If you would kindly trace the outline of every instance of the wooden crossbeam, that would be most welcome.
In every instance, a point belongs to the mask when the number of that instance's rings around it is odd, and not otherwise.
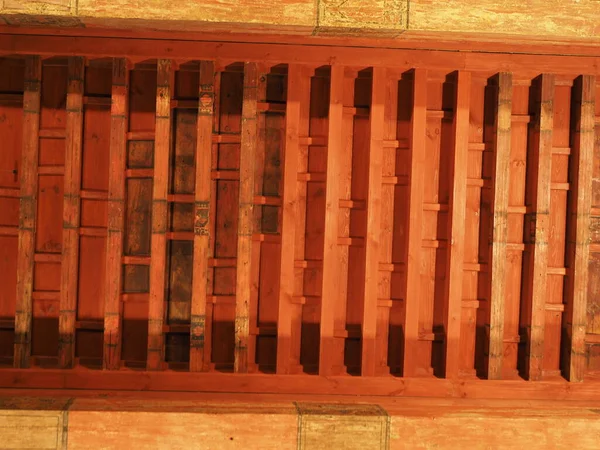
[[[492,176],[493,183],[492,194],[492,208],[493,213],[492,236],[490,247],[490,295],[489,318],[490,330],[488,372],[488,378],[492,380],[498,380],[502,378],[502,371],[504,355],[504,330],[506,286],[506,271],[507,267],[506,252],[508,236],[508,211],[510,179],[510,161],[512,100],[513,92],[512,74],[503,72],[497,75],[495,80],[497,91],[493,163]]]
[[[214,104],[214,61],[200,61],[199,105],[198,110],[195,179],[195,196],[194,251],[193,262],[192,291],[190,339],[190,371],[199,371],[208,370],[208,363],[205,359],[204,351],[206,328],[206,316],[210,235],[210,219],[212,152],[212,135]]]
[[[121,318],[122,320],[121,291],[124,227],[125,187],[125,176],[127,149],[127,139],[129,108],[129,62],[123,58],[113,58],[112,76],[111,117],[109,159],[108,204],[107,214],[108,226],[108,233],[106,243],[106,255],[104,301],[104,330],[103,369],[119,369],[121,360],[122,334]]]
[[[460,70],[457,74],[455,109],[453,120],[454,146],[450,162],[449,173],[452,184],[450,189],[448,223],[450,234],[447,256],[447,274],[445,288],[446,293],[444,305],[445,351],[445,376],[452,379],[458,377],[460,362],[460,343],[463,290],[463,276],[465,257],[465,234],[467,187],[468,146],[469,142],[471,73]]]
[[[67,105],[66,133],[66,149],[64,174],[63,239],[63,258],[61,268],[61,291],[59,311],[59,366],[63,368],[69,368],[73,366],[75,355],[75,326],[78,291],[80,202],[82,159],[83,104],[85,61],[83,57],[69,57],[68,69]]]
[[[251,293],[251,268],[253,242],[252,238],[254,221],[253,217],[255,189],[255,157],[257,146],[257,110],[259,75],[258,63],[245,63],[244,68],[244,79],[240,163],[239,207],[237,255],[236,296],[235,331],[234,372],[248,373],[248,365],[254,361],[248,361],[250,301]]]
[[[17,278],[14,357],[14,367],[19,368],[26,368],[30,366],[31,347],[32,301],[35,233],[37,209],[39,137],[42,68],[40,56],[27,56],[25,62],[25,81],[23,101],[23,130],[22,157],[20,181],[20,200],[17,265]]]
[[[300,323],[301,305],[294,302],[295,290],[295,268],[297,233],[304,233],[303,229],[298,226],[300,212],[298,185],[298,172],[300,153],[300,136],[306,135],[308,131],[308,115],[310,100],[310,78],[302,67],[298,65],[290,64],[288,70],[288,93],[286,109],[286,129],[283,177],[281,247],[281,261],[279,303],[277,337],[277,374],[288,374],[300,364]]]
[[[148,327],[148,345],[147,370],[161,370],[164,360],[164,334],[163,330],[164,316],[166,269],[166,254],[168,211],[167,203],[169,172],[170,144],[171,140],[172,114],[170,105],[174,81],[174,65],[171,60],[161,59],[157,61],[156,127],[155,136],[153,193],[152,208],[152,225],[150,279]]]
[[[543,74],[537,79],[538,89],[535,110],[538,123],[531,136],[530,161],[528,168],[527,204],[533,211],[526,216],[525,235],[529,250],[526,254],[525,294],[528,332],[526,374],[530,380],[535,381],[542,379],[544,353],[545,313],[548,260],[548,245],[550,226],[550,202],[554,101],[554,74]]]
[[[427,98],[427,72],[423,69],[415,69],[413,87],[413,110],[411,122],[411,131],[409,155],[410,166],[409,171],[408,203],[409,209],[406,220],[406,243],[404,259],[406,266],[405,291],[404,348],[403,376],[407,377],[414,376],[417,369],[417,358],[416,349],[419,338],[419,310],[421,277],[420,272],[422,237],[424,170],[424,160],[426,152]]]
[[[338,282],[339,270],[339,259],[338,236],[340,188],[339,169],[343,157],[344,145],[343,139],[344,91],[344,67],[334,64],[331,68],[331,80],[329,112],[329,128],[327,158],[324,239],[322,290],[322,299],[320,311],[320,337],[319,374],[326,376],[338,371],[343,364],[343,352],[338,351],[340,346],[335,346],[335,340],[341,338],[335,336],[335,310],[337,306],[340,287]]]
[[[587,307],[591,235],[590,230],[590,220],[592,201],[592,184],[595,135],[596,76],[583,75],[576,79],[574,86],[573,106],[574,118],[571,147],[571,160],[569,165],[571,186],[569,193],[567,239],[567,253],[566,316],[563,324],[568,338],[565,343],[563,365],[564,373],[571,382],[582,382],[586,370],[587,360],[585,340],[587,324]]]
[[[508,73],[501,73],[496,76],[497,91],[495,126],[493,165],[492,209],[493,213],[492,236],[490,247],[490,286],[489,321],[490,328],[488,370],[488,379],[501,379],[503,366],[506,283],[507,260],[508,219],[510,176],[511,130],[511,120],[513,91],[512,74]]]
[[[363,306],[361,374],[365,376],[376,376],[377,362],[377,331],[380,251],[379,245],[381,236],[382,176],[385,102],[386,98],[386,81],[387,73],[384,68],[376,67],[373,70],[371,107],[370,114],[370,144],[368,162],[367,222],[366,226],[364,295]]]

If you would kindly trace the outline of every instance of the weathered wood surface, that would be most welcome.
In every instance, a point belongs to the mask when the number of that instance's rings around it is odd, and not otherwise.
[[[72,391],[57,396],[55,392],[9,391],[0,401],[0,429],[7,448],[89,448],[102,439],[103,447],[110,449],[129,446],[170,447],[191,447],[200,441],[207,447],[234,449],[242,445],[250,449],[300,449],[320,448],[329,444],[346,449],[372,448],[377,449],[484,447],[511,448],[515,445],[537,449],[552,448],[565,449],[575,446],[585,449],[595,448],[600,430],[593,402],[531,401],[526,405],[514,400],[472,400],[454,401],[427,399],[405,399],[400,403],[376,397],[366,397],[359,403],[350,396],[306,396],[301,403],[284,394],[277,398],[254,395],[211,394],[202,396],[170,394],[155,396],[150,402],[147,397],[114,395],[107,398],[94,394],[83,397]],[[469,433],[464,433],[465,417],[470,418]],[[182,431],[174,434],[173,429]]]
[[[333,0],[293,0],[245,1],[188,0],[180,2],[175,10],[165,1],[156,1],[141,5],[133,0],[80,0],[76,2],[68,0],[51,0],[40,2],[21,0],[5,1],[0,11],[0,17],[10,25],[59,27],[98,26],[118,28],[152,28],[165,30],[212,31],[229,30],[232,24],[240,31],[263,32],[284,32],[292,34],[345,34],[371,36],[397,36],[403,33],[467,33],[564,38],[599,38],[600,34],[595,24],[599,14],[595,0],[582,0],[575,2],[532,0],[524,7],[508,0],[494,1],[453,0],[446,2],[427,0],[410,0],[398,0],[394,1],[356,0],[341,3]]]
[[[80,223],[80,196],[82,172],[83,120],[83,105],[85,60],[81,57],[71,57],[69,61],[69,84],[67,94],[67,108],[65,170],[65,180],[63,218],[63,262],[61,266],[61,292],[59,324],[59,363],[62,368],[69,368],[73,366],[75,355],[75,327],[77,308],[78,290]]]
[[[130,74],[128,62],[124,59],[114,58],[112,72],[111,115],[109,161],[110,173],[108,183],[107,229],[106,252],[106,265],[105,269],[106,279],[104,291],[104,330],[103,353],[103,369],[119,369],[121,362],[122,336],[122,310],[121,297],[123,268],[122,264],[125,214],[125,196],[126,182],[124,175],[126,167],[127,147],[126,135],[128,130],[129,104],[129,84]]]
[[[38,165],[41,87],[42,68],[40,57],[31,56],[26,59],[25,76],[25,87],[23,97],[23,147],[22,151],[19,224],[19,238],[17,264],[18,269],[17,274],[16,309],[15,314],[14,367],[29,367],[29,359],[31,355],[32,315],[32,299],[34,268],[34,253],[38,190]]]
[[[495,55],[484,71],[468,68],[443,69],[429,52],[418,69],[381,66],[393,52],[385,51],[380,62],[366,67],[340,64],[316,67],[284,58],[277,63],[230,62],[193,59],[129,61],[81,56],[44,58],[36,79],[25,70],[34,58],[1,58],[0,65],[8,75],[0,81],[0,132],[6,141],[23,145],[0,155],[0,231],[3,268],[18,255],[18,234],[35,230],[29,254],[21,247],[20,267],[31,263],[30,294],[15,272],[4,275],[0,311],[0,366],[17,365],[18,370],[0,369],[6,386],[105,386],[103,376],[117,388],[288,391],[300,393],[357,389],[361,393],[480,396],[495,388],[498,395],[550,397],[553,389],[566,396],[565,380],[583,381],[573,395],[595,395],[600,364],[597,300],[598,197],[596,77],[573,67],[539,76],[529,65],[504,73],[504,55]],[[38,95],[33,80],[39,81],[39,129],[26,120],[27,104]],[[35,208],[19,210],[17,185],[26,193],[40,197]],[[20,332],[32,335],[30,358],[19,348]],[[101,366],[107,369],[138,369],[140,387],[135,386],[127,370],[93,371]],[[543,384],[508,381],[521,377],[543,380]],[[68,368],[61,372],[38,372],[42,368]],[[220,372],[244,372],[235,380]],[[18,113],[24,117],[23,128],[14,121]],[[251,43],[235,51],[259,48]],[[20,316],[29,309],[28,323]]]

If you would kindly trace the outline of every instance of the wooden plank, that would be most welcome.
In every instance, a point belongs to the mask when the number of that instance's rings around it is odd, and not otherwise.
[[[295,313],[300,307],[292,301],[295,294],[295,275],[296,233],[303,230],[297,230],[298,212],[298,170],[300,154],[300,134],[302,105],[310,101],[310,78],[306,76],[301,66],[290,63],[288,67],[288,93],[286,109],[286,132],[283,178],[281,244],[281,258],[279,304],[277,331],[277,374],[290,374],[291,367],[299,365],[299,330],[293,330]]]
[[[109,161],[108,202],[107,214],[108,232],[106,243],[106,256],[104,302],[104,332],[103,369],[114,369],[120,368],[122,340],[122,324],[121,287],[125,209],[125,176],[127,149],[127,138],[129,107],[129,70],[128,61],[123,58],[114,58],[112,70],[112,95]]]
[[[452,184],[449,195],[449,204],[448,225],[450,236],[447,254],[446,298],[444,303],[445,353],[445,376],[452,379],[458,377],[460,364],[462,303],[463,297],[463,277],[465,257],[465,232],[467,189],[467,170],[468,158],[471,76],[470,72],[459,71],[457,75],[455,111],[453,124],[454,140],[453,154],[450,160],[449,175]]]
[[[214,61],[200,61],[200,68],[199,103],[197,125],[196,166],[195,196],[194,251],[193,279],[191,312],[190,371],[199,371],[208,370],[208,361],[204,360],[204,353],[206,321],[206,315],[210,234],[209,224],[210,220],[212,149],[212,136],[214,103],[215,99],[214,94]]]
[[[335,336],[335,309],[337,305],[340,287],[338,282],[339,270],[338,226],[340,212],[339,208],[340,192],[339,168],[342,161],[345,144],[342,139],[343,135],[344,67],[339,65],[331,65],[331,76],[329,110],[329,127],[326,177],[324,239],[322,289],[322,298],[320,312],[320,337],[319,374],[325,376],[333,374],[340,370],[343,363],[343,355],[336,351],[335,340],[341,338]]]
[[[526,374],[530,380],[535,381],[542,379],[543,365],[547,286],[549,223],[551,167],[553,130],[554,98],[554,74],[542,74],[538,80],[538,97],[534,106],[538,123],[531,138],[530,159],[528,170],[527,202],[532,211],[526,218],[526,241],[529,245],[526,277],[524,282],[529,333],[528,331]]]
[[[588,291],[591,235],[590,228],[590,220],[592,201],[592,184],[595,137],[596,76],[583,75],[576,79],[573,90],[575,94],[573,105],[575,121],[572,125],[572,152],[569,166],[571,186],[568,209],[567,270],[566,296],[567,312],[563,327],[566,329],[567,343],[563,368],[568,380],[581,383],[585,374],[587,361],[585,340],[587,323],[587,295]]]
[[[377,364],[377,332],[379,276],[382,193],[382,175],[385,103],[386,99],[386,83],[387,71],[383,68],[375,67],[373,70],[370,121],[370,144],[368,160],[367,225],[366,223],[364,298],[363,303],[361,376],[376,376]]]
[[[492,236],[490,247],[490,263],[491,267],[489,321],[490,329],[488,371],[488,379],[502,379],[504,344],[504,333],[506,286],[509,196],[510,180],[511,128],[512,99],[513,91],[512,74],[503,72],[497,75],[497,105],[496,109],[493,166],[492,208],[493,213]]]
[[[151,252],[148,327],[147,370],[158,370],[162,368],[164,360],[164,334],[163,330],[165,303],[167,225],[168,219],[167,197],[168,193],[170,146],[171,136],[171,116],[172,112],[170,106],[174,80],[174,65],[172,61],[167,59],[159,59],[157,65],[156,122],[154,157],[154,172],[153,187]]]
[[[249,364],[254,362],[248,360],[250,299],[251,295],[251,266],[253,242],[252,238],[254,217],[253,217],[255,189],[255,156],[257,144],[257,130],[258,65],[254,63],[245,63],[244,68],[244,78],[240,162],[239,207],[237,257],[236,293],[235,333],[234,372],[247,373]]]
[[[33,274],[35,236],[37,207],[38,177],[37,172],[38,167],[40,110],[41,92],[41,79],[42,73],[41,60],[40,56],[27,56],[25,63],[25,82],[23,102],[23,143],[20,182],[21,193],[20,200],[17,269],[17,284],[15,326],[14,363],[15,368],[26,368],[30,366],[31,346]]]
[[[69,368],[73,366],[75,355],[75,327],[78,290],[79,254],[80,198],[82,167],[83,95],[84,91],[85,61],[83,57],[69,57],[68,69],[66,143],[64,189],[63,224],[63,258],[61,266],[61,291],[59,317],[59,366],[63,368]]]
[[[423,210],[424,162],[426,149],[427,103],[427,72],[422,69],[415,69],[413,87],[413,106],[409,155],[410,166],[409,171],[408,202],[409,212],[406,222],[406,241],[404,261],[406,265],[405,290],[404,345],[403,377],[409,377],[414,376],[417,369],[417,361],[416,348],[419,337],[419,296],[421,280],[420,269],[421,259]]]
[[[281,236],[263,233],[263,208],[257,205],[267,204],[263,190],[265,186],[265,179],[270,161],[267,161],[267,118],[261,106],[266,104],[267,92],[268,68],[260,63],[257,69],[258,82],[256,95],[257,103],[256,128],[254,159],[254,190],[252,218],[253,222],[252,227],[254,231],[250,260],[250,291],[248,317],[249,336],[247,346],[247,371],[255,372],[258,367],[256,363],[257,336],[253,330],[257,328],[259,317],[259,301],[263,306],[263,301],[266,302],[265,293],[261,286],[266,284],[276,289],[276,283],[277,271],[271,271],[261,270],[261,260],[268,258],[269,246],[263,246],[263,242],[280,242]],[[257,233],[260,237],[257,243]],[[272,263],[277,265],[276,260]],[[276,355],[272,356],[276,359]]]

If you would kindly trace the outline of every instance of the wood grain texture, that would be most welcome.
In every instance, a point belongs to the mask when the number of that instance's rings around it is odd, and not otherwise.
[[[537,96],[533,102],[534,112],[537,118],[537,122],[531,131],[529,153],[528,182],[526,198],[531,213],[527,216],[525,234],[527,253],[524,293],[527,322],[527,356],[526,371],[528,378],[532,381],[540,380],[543,375],[547,285],[550,202],[550,182],[551,172],[555,77],[550,74],[543,74],[537,80]]]
[[[251,289],[251,268],[254,226],[255,166],[257,139],[257,109],[259,74],[259,66],[255,63],[245,63],[244,68],[244,80],[240,161],[239,210],[237,252],[236,295],[234,371],[244,373],[248,371],[249,364],[255,363],[248,360],[248,355],[250,334],[249,325]]]
[[[215,67],[212,61],[200,61],[199,98],[195,171],[195,202],[193,287],[192,295],[190,337],[190,371],[197,371],[207,370],[208,366],[204,352],[206,328],[206,315],[208,284],[208,266],[210,237],[210,219],[212,152],[212,137],[215,94]]]
[[[237,30],[256,33],[271,32],[308,35],[316,33],[361,35],[370,37],[395,36],[406,29],[405,34],[430,33],[485,33],[490,35],[535,36],[539,38],[596,38],[600,35],[595,25],[598,15],[595,0],[582,0],[575,2],[530,0],[525,8],[519,8],[509,0],[493,1],[453,0],[446,2],[434,0],[354,0],[342,2],[335,0],[262,0],[257,2],[228,0],[184,0],[175,11],[162,2],[137,3],[133,0],[80,0],[76,3],[63,0],[28,1],[24,0],[7,0],[0,8],[0,14],[9,25],[68,27],[85,26],[89,28],[98,26],[141,29],[201,31],[231,31],[232,26]]]
[[[299,207],[298,190],[298,171],[300,155],[300,133],[306,128],[300,122],[305,119],[302,115],[303,106],[310,102],[310,79],[300,65],[290,65],[288,69],[288,94],[286,107],[285,151],[284,160],[283,179],[281,241],[281,260],[279,302],[277,326],[277,374],[291,373],[292,369],[299,365],[299,333],[297,320],[299,305],[293,303],[296,281],[295,277],[296,233],[302,233],[303,229],[297,229]]]
[[[362,322],[361,376],[375,376],[379,370],[377,358],[378,352],[377,346],[378,304],[380,273],[380,247],[381,231],[383,148],[387,71],[382,68],[374,68],[372,82],[372,93],[370,117],[370,143],[368,161],[367,217],[365,247],[365,279]]]
[[[425,139],[427,116],[427,71],[420,69],[415,69],[413,75],[413,109],[411,121],[411,129],[409,155],[410,166],[409,171],[408,208],[410,213],[406,219],[406,247],[404,261],[406,261],[404,334],[404,350],[403,373],[404,377],[410,377],[415,375],[417,369],[416,348],[419,335],[419,312],[421,275],[420,271],[421,259],[423,207],[423,189],[425,181],[424,177]]]
[[[154,155],[154,163],[152,201],[152,227],[149,304],[148,321],[148,347],[147,370],[161,370],[164,360],[164,333],[163,329],[165,308],[166,258],[166,238],[168,214],[167,200],[169,181],[169,164],[171,144],[171,130],[172,126],[171,105],[174,71],[173,61],[161,59],[157,64],[156,124]]]
[[[121,297],[123,268],[122,264],[124,237],[125,205],[125,175],[127,151],[127,139],[129,108],[129,65],[126,59],[114,58],[112,62],[111,124],[110,131],[109,164],[108,194],[106,255],[104,301],[103,369],[120,369],[122,342],[122,312]]]
[[[63,211],[63,254],[61,268],[61,291],[59,319],[59,365],[63,368],[73,367],[75,354],[75,327],[78,292],[79,253],[80,200],[81,181],[82,177],[83,117],[83,104],[85,65],[84,57],[70,57],[68,65],[69,74],[67,92],[67,106],[64,202]]]
[[[449,174],[452,185],[450,191],[448,209],[448,227],[450,231],[450,241],[447,256],[447,264],[446,297],[444,305],[444,326],[446,335],[445,350],[445,378],[456,378],[459,373],[461,345],[461,328],[463,289],[463,277],[465,257],[465,231],[467,192],[467,172],[469,141],[469,119],[471,76],[469,72],[459,71],[457,75],[454,120],[453,124],[454,140],[454,147],[449,169]]]
[[[323,267],[320,320],[319,374],[327,376],[341,370],[343,363],[343,354],[336,353],[335,341],[342,338],[335,336],[335,310],[337,306],[341,288],[339,281],[339,252],[338,241],[339,231],[338,226],[340,213],[339,209],[340,191],[339,167],[342,162],[344,143],[342,139],[342,128],[344,100],[344,66],[332,65],[331,70],[331,84],[329,106],[329,129],[327,147],[326,189],[325,196],[325,219],[323,237],[324,241],[323,258]]]
[[[493,183],[493,196],[491,209],[493,213],[492,236],[490,243],[490,264],[491,270],[489,312],[489,344],[488,379],[502,379],[504,348],[504,336],[505,306],[507,275],[508,212],[509,204],[511,137],[511,123],[513,88],[511,73],[501,73],[496,76],[497,87],[497,93],[495,125],[493,167],[492,171]]]
[[[576,80],[574,87],[574,98],[572,104],[574,119],[571,146],[570,177],[571,184],[567,220],[567,267],[566,316],[563,327],[567,337],[564,351],[565,357],[563,370],[570,381],[583,382],[587,364],[585,340],[587,324],[587,302],[590,260],[592,186],[593,164],[588,163],[594,159],[596,92],[596,77],[583,75]]]
[[[32,310],[33,275],[34,263],[34,248],[36,224],[38,181],[38,165],[41,87],[42,67],[41,58],[37,56],[28,56],[25,62],[25,84],[23,100],[23,144],[20,183],[19,237],[17,264],[17,282],[15,322],[14,367],[29,367],[31,352]]]

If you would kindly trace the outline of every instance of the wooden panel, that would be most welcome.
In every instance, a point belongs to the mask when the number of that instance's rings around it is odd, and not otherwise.
[[[168,60],[158,60],[157,70],[156,121],[154,160],[154,172],[152,206],[152,228],[149,305],[148,320],[148,347],[147,370],[160,370],[164,361],[164,337],[163,330],[164,318],[166,259],[166,237],[168,217],[167,200],[169,172],[169,160],[171,140],[171,101],[173,85],[174,69],[172,61]]]
[[[541,380],[544,367],[545,308],[547,291],[548,249],[548,241],[550,206],[550,185],[552,154],[553,108],[555,79],[553,75],[545,74],[536,79],[536,98],[532,105],[538,121],[535,129],[531,132],[526,200],[532,211],[528,216],[525,226],[526,250],[526,261],[524,289],[524,297],[526,301],[525,322],[528,326],[526,374],[531,381]]]
[[[14,367],[29,367],[31,350],[32,302],[34,254],[35,230],[37,205],[38,177],[37,173],[39,140],[38,135],[40,123],[41,80],[42,73],[41,57],[31,56],[26,58],[25,77],[25,87],[23,101],[23,144],[21,170],[21,191],[19,225],[19,240],[17,266],[17,302],[15,320],[15,338]]]
[[[245,373],[254,361],[249,361],[249,323],[251,291],[251,266],[253,242],[252,243],[255,182],[255,160],[257,145],[257,109],[259,74],[259,69],[257,63],[246,63],[244,67],[244,91],[243,95],[240,168],[238,236],[237,253],[236,296],[234,371]]]
[[[596,77],[584,75],[577,79],[574,88],[573,111],[574,122],[572,126],[570,173],[571,189],[569,193],[568,220],[567,229],[568,237],[567,244],[566,314],[564,323],[567,339],[563,349],[565,357],[563,370],[570,381],[583,381],[586,368],[585,336],[587,325],[587,300],[589,277],[591,235],[590,230],[590,219],[592,200],[592,187],[593,165],[589,163],[594,157],[596,90]]]
[[[124,236],[125,181],[124,174],[126,166],[127,148],[126,134],[128,129],[129,99],[129,71],[128,62],[124,59],[113,59],[112,79],[111,122],[110,133],[108,199],[108,236],[106,242],[106,256],[104,304],[104,335],[103,368],[108,369],[118,369],[121,363],[122,335],[122,311],[121,300],[123,240]]]
[[[61,266],[61,291],[59,325],[59,365],[63,368],[73,367],[75,352],[75,325],[78,290],[79,255],[80,198],[82,159],[83,105],[85,61],[83,57],[70,57],[69,62],[69,74],[67,92],[66,149],[65,162],[63,221],[63,258]]]
[[[449,239],[447,279],[447,297],[444,304],[444,323],[446,335],[445,372],[446,378],[454,378],[458,376],[459,372],[461,345],[460,339],[463,292],[463,274],[465,258],[465,230],[467,186],[467,172],[469,140],[469,119],[471,76],[469,72],[459,71],[457,75],[456,92],[456,100],[454,116],[454,150],[449,169],[449,175],[452,182],[448,204],[449,213],[448,217],[450,234]]]
[[[331,70],[331,85],[329,107],[329,128],[327,148],[326,196],[324,236],[322,288],[320,331],[319,374],[327,376],[341,371],[343,363],[343,348],[337,344],[341,338],[335,336],[335,309],[338,304],[339,286],[337,282],[339,266],[339,250],[338,246],[340,183],[338,173],[339,167],[342,162],[344,143],[342,139],[342,129],[344,98],[344,66],[332,65]]]
[[[299,370],[300,356],[300,320],[301,306],[294,302],[294,297],[296,293],[296,272],[295,261],[298,250],[297,245],[298,237],[304,230],[300,227],[301,207],[302,199],[299,194],[298,172],[301,162],[300,136],[308,136],[308,112],[310,100],[310,79],[306,71],[299,65],[290,64],[288,70],[288,95],[286,107],[286,133],[283,177],[284,181],[282,198],[281,257],[279,304],[277,327],[277,374],[293,373]]]
[[[374,376],[382,369],[378,365],[377,357],[378,353],[377,342],[378,297],[380,250],[382,187],[383,142],[386,93],[386,70],[382,68],[373,68],[371,111],[370,116],[370,144],[368,166],[369,170],[368,179],[366,240],[365,263],[365,279],[363,309],[361,375],[366,376]]]
[[[417,373],[417,356],[416,352],[419,330],[420,277],[423,203],[424,170],[423,166],[426,152],[425,145],[425,140],[427,113],[427,72],[417,68],[414,72],[413,91],[413,109],[412,113],[409,157],[410,165],[409,173],[408,208],[410,212],[406,219],[406,255],[404,259],[407,265],[406,274],[404,338],[404,351],[403,374],[406,378],[413,376]]]
[[[212,147],[212,140],[213,118],[215,95],[214,63],[209,61],[200,61],[199,107],[198,111],[196,157],[195,190],[194,257],[193,288],[191,312],[191,318],[190,371],[207,370],[209,361],[205,361],[206,311],[207,305],[208,281],[208,260],[210,252],[210,222],[212,218],[210,212],[211,193]],[[217,202],[213,197],[212,202]]]
[[[497,77],[497,91],[493,164],[493,196],[491,208],[493,212],[492,235],[490,246],[490,270],[489,325],[489,346],[488,379],[501,379],[503,370],[504,342],[505,301],[507,277],[506,273],[507,265],[508,216],[509,198],[511,133],[512,96],[513,90],[511,73],[500,73]]]

